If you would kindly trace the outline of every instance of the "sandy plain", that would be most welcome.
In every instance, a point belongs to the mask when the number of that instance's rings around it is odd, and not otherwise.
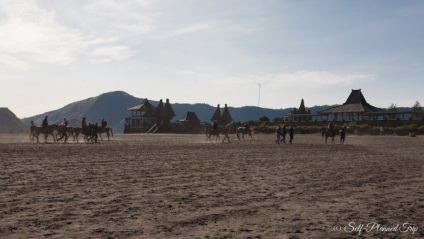
[[[71,142],[67,144],[49,144],[30,142],[25,135],[0,135],[0,238],[291,238],[424,238],[424,137],[376,136],[347,136],[346,144],[325,145],[323,139],[316,135],[296,135],[294,144],[277,145],[274,141],[275,135],[255,135],[253,140],[237,141],[230,143],[205,143],[205,135],[190,135],[153,134],[149,135],[115,135],[111,140],[93,144]],[[371,227],[378,224],[377,229]]]

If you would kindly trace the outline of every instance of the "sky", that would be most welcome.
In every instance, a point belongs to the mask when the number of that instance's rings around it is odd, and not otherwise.
[[[424,0],[372,0],[368,1],[348,0],[168,0],[81,0],[63,1],[41,0],[0,0],[0,107],[9,107],[20,119],[60,108],[70,103],[112,91],[124,91],[136,97],[156,100],[169,98],[171,103],[206,103],[214,106],[226,104],[232,107],[257,106],[276,109],[298,107],[303,97],[306,106],[343,104],[353,89],[361,89],[368,102],[376,107],[387,108],[393,103],[400,107],[412,107],[416,101],[424,104],[424,32],[422,26],[424,19]]]

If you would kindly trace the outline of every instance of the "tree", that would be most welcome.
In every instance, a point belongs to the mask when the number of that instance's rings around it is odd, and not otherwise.
[[[393,103],[389,106],[388,111],[391,112],[397,112],[397,108],[396,104]]]
[[[270,121],[269,117],[268,117],[265,115],[264,115],[258,119],[260,120],[258,121],[263,122],[269,122]]]
[[[415,115],[415,118],[419,118],[423,117],[423,111],[422,107],[418,101],[416,101],[416,102],[412,108],[411,109],[413,118]]]
[[[389,118],[391,119],[395,119],[396,117],[396,113],[398,110],[396,106],[397,105],[393,103],[389,106],[388,111],[388,113],[392,113],[393,114],[389,114]]]

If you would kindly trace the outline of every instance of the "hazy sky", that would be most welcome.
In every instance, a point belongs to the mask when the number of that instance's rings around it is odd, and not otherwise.
[[[388,108],[392,102],[400,106],[411,107],[417,100],[423,105],[424,73],[424,1],[396,0],[255,0],[72,0],[64,1],[42,0],[0,0],[0,107],[7,107],[21,118],[56,109],[73,102],[111,91],[121,90],[135,96],[155,100],[170,98],[171,103],[207,103],[213,105],[226,103],[230,106],[258,105],[259,86],[254,82],[269,82],[261,87],[260,107],[272,108],[298,107],[303,97],[307,106],[344,103],[352,89],[361,89],[368,102],[378,107]]]

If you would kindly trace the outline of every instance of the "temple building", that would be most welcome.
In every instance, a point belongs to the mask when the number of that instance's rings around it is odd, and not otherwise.
[[[227,124],[232,122],[233,120],[231,116],[227,107],[227,104],[225,104],[225,105],[222,116],[221,120],[221,124],[224,126],[227,125]]]
[[[311,111],[306,109],[303,98],[301,101],[300,107],[298,108],[299,109],[295,108],[289,113],[287,115],[283,116],[283,121],[289,122],[287,121],[294,122],[302,122],[312,120],[312,116]]]
[[[364,120],[379,119],[379,117],[384,118],[386,111],[382,109],[373,106],[368,103],[362,93],[361,89],[357,90],[352,89],[351,93],[344,104],[326,109],[322,111],[318,112],[322,120],[324,117],[328,120],[329,118],[336,120],[358,120],[356,121]]]
[[[125,118],[125,124],[124,133],[132,133],[153,132],[166,131],[169,127],[171,119],[175,117],[175,113],[172,108],[169,102],[169,99],[166,99],[165,105],[163,105],[162,98],[156,107],[152,106],[147,98],[140,104],[127,109],[127,111],[131,111],[131,116]]]
[[[197,116],[195,112],[187,111],[187,112],[182,119],[179,120],[180,123],[185,124],[195,124],[199,125],[200,124],[200,120]]]
[[[211,118],[211,121],[217,121],[218,125],[224,126],[229,123],[233,121],[233,120],[227,106],[227,104],[226,103],[222,115],[221,112],[220,105],[218,104],[216,109],[214,113]]]

